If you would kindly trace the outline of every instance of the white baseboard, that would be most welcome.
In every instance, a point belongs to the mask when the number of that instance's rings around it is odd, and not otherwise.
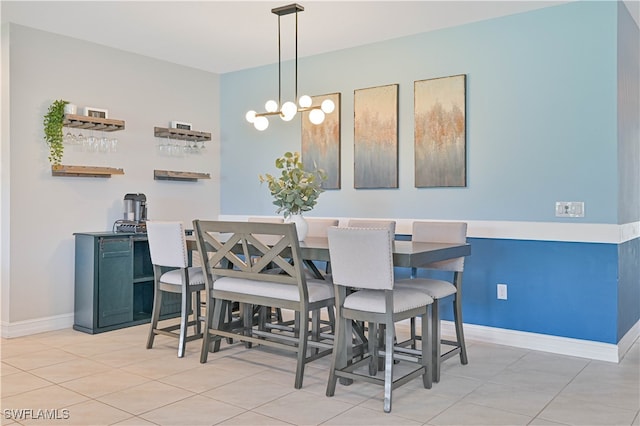
[[[585,340],[526,332],[468,324],[464,325],[465,340],[469,343],[476,341],[482,343],[491,343],[552,353],[617,363],[622,359],[631,346],[638,338],[640,334],[640,323],[638,321],[620,341],[617,345]],[[447,336],[455,336],[455,330],[453,321],[441,321],[441,334]]]
[[[631,347],[638,339],[640,335],[640,321],[638,321],[621,339],[618,344],[618,348],[619,360],[623,358]]]
[[[35,334],[45,332],[68,328],[72,328],[74,321],[74,313],[66,314],[49,317],[30,320],[19,321],[10,323],[3,322],[1,325],[2,338],[12,338]]]

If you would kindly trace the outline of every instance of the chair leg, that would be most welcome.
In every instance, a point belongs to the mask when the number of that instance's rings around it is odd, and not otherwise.
[[[386,324],[377,324],[378,331],[377,338],[378,336],[377,345],[378,348],[383,348],[385,345],[386,328]],[[378,361],[378,371],[384,371],[385,367],[385,359],[375,356]],[[395,324],[394,327],[395,329]]]
[[[201,291],[196,291],[192,293],[193,302],[192,300],[192,308],[194,320],[195,321],[194,328],[194,333],[197,335],[201,334],[202,330],[201,323]]]
[[[297,364],[295,381],[294,388],[298,389],[302,388],[306,357],[307,355],[307,346],[309,334],[308,325],[309,311],[307,310],[304,314],[305,321],[304,322],[304,326],[300,328],[297,352]],[[296,312],[299,316],[299,318],[302,317],[302,313]],[[302,321],[300,321],[300,322],[302,326]]]
[[[344,297],[344,287],[337,287],[336,302],[336,314],[335,329],[334,344],[332,352],[330,372],[325,395],[329,397],[334,396],[338,377],[336,376],[335,372],[344,368],[347,366],[347,345],[352,344],[352,337],[346,333],[347,320],[343,318],[341,311],[341,303]]]
[[[223,311],[222,315],[224,315],[225,310],[226,312],[226,317],[229,324],[231,324],[233,320],[233,303],[229,303],[225,302],[224,304],[226,307]],[[226,340],[228,344],[233,344],[233,339],[229,337],[228,336]],[[217,341],[217,345],[216,352],[219,348],[221,342]]]
[[[188,320],[191,308],[191,294],[187,291],[183,291],[181,294],[181,308],[180,329],[178,351],[178,357],[180,358],[184,357],[188,327]]]
[[[294,337],[298,338],[299,337],[299,333],[303,325],[301,319],[301,314],[299,311],[295,311],[294,314]],[[305,320],[304,327],[307,328],[308,326],[307,322],[308,320],[308,316]]]
[[[200,363],[206,363],[211,342],[210,328],[219,329],[219,328],[223,322],[221,318],[224,314],[227,302],[222,300],[214,300],[208,297],[206,309],[206,320],[200,359]],[[217,339],[215,343],[219,345],[219,339]]]
[[[207,294],[207,298],[205,310],[205,322],[204,327],[200,361],[202,363],[206,363],[208,355],[210,344],[210,335],[209,330],[212,325],[213,311],[212,301]]]
[[[336,322],[335,312],[334,308],[330,306],[330,307],[327,308],[328,319],[330,324],[331,332],[335,334],[335,320]]]
[[[435,298],[431,306],[430,324],[431,322],[432,351],[431,349],[432,357],[432,375],[433,381],[437,383],[440,379],[441,357],[441,344],[439,308],[439,301]],[[425,340],[424,333],[421,340]]]
[[[258,331],[265,331],[267,322],[271,323],[273,321],[272,314],[272,308],[264,306],[259,306],[257,310],[258,314]]]
[[[253,318],[253,305],[245,303],[240,303],[241,309],[240,307],[242,317],[243,327],[243,334],[246,336],[252,336]],[[252,348],[252,342],[244,342],[245,347],[248,349]]]
[[[368,326],[368,350],[370,358],[368,363],[369,369],[369,375],[374,376],[378,373],[378,355],[377,351],[379,343],[377,333],[377,324],[370,322]]]
[[[320,311],[321,310],[317,309],[311,312],[311,337],[313,341],[320,341],[320,336],[321,330],[320,323],[321,325],[320,316]],[[319,353],[320,349],[316,347],[311,350],[315,354]]]
[[[458,294],[456,294],[453,301],[454,321],[458,346],[460,347],[460,358],[461,364],[465,365],[468,364],[468,361],[464,337],[463,326],[462,311],[461,302],[459,299]]]
[[[417,347],[416,320],[413,316],[410,320],[410,341],[411,347],[412,349],[416,349]]]
[[[386,324],[385,331],[385,361],[384,384],[384,411],[387,413],[391,412],[392,404],[393,367],[394,339],[395,331],[394,333],[395,328],[393,323],[389,324]]]
[[[432,389],[434,366],[432,357],[428,356],[432,353],[433,340],[431,334],[433,318],[432,306],[427,306],[427,310],[421,319],[421,328],[422,338],[421,342],[422,364],[425,368],[425,372],[423,375],[423,385],[425,389]]]
[[[212,299],[213,310],[214,314],[213,319],[213,325],[216,330],[226,327],[225,318],[225,312],[231,309],[231,302],[224,300],[216,299]],[[217,352],[220,350],[221,342],[222,338],[216,338],[212,344],[212,352]],[[218,312],[216,305],[220,305],[220,309]],[[231,324],[231,318],[228,324]]]
[[[154,297],[150,325],[150,329],[146,348],[151,349],[153,345],[155,336],[156,334],[155,330],[157,329],[160,313],[162,302],[162,291],[158,287],[157,283],[154,283]]]

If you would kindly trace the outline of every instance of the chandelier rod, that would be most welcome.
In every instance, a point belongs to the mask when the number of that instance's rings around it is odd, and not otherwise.
[[[298,102],[298,10],[296,7],[295,18],[295,73],[295,83],[294,102]]]
[[[297,101],[298,95],[298,21],[298,12],[304,11],[304,7],[298,4],[292,4],[272,9],[271,12],[278,15],[278,89],[278,107],[282,108],[281,89],[281,79],[282,81],[281,73],[282,66],[281,64],[282,60],[281,37],[281,16],[295,13],[296,22],[295,23],[295,98]]]
[[[281,108],[282,103],[281,98],[281,15],[278,15],[278,108]]]

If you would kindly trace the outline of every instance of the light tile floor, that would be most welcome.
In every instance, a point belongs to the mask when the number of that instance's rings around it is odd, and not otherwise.
[[[382,409],[382,387],[359,382],[347,387],[339,385],[333,398],[325,397],[329,356],[312,363],[306,367],[303,390],[293,389],[295,361],[291,355],[280,355],[269,349],[224,344],[221,352],[210,355],[207,364],[199,364],[200,341],[188,342],[186,356],[178,360],[176,340],[158,335],[153,350],[145,349],[148,326],[144,325],[95,335],[86,334],[69,329],[12,339],[1,339],[1,424],[53,425],[431,425],[640,425],[640,345],[637,341],[619,364],[588,360],[472,341],[467,342],[470,363],[463,367],[456,358],[444,362],[441,381],[430,390],[423,389],[419,378],[393,391],[393,411],[386,415]]]

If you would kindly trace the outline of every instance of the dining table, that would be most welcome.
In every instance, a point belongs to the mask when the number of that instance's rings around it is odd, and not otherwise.
[[[393,245],[393,262],[395,267],[417,268],[422,267],[430,263],[467,256],[471,254],[471,245],[467,243],[458,244],[454,243],[424,242],[419,242],[404,240],[394,240]],[[316,278],[322,278],[323,276],[314,263],[313,261],[330,262],[330,257],[328,239],[323,237],[308,237],[299,243],[303,259],[308,268],[313,273]]]
[[[471,244],[465,243],[419,242],[407,240],[399,240],[395,239],[393,243],[393,262],[395,267],[417,268],[422,267],[430,263],[467,256],[471,255]],[[308,268],[316,278],[322,279],[323,275],[317,268],[314,262],[330,262],[330,256],[328,238],[324,237],[308,237],[299,243],[303,260]],[[186,237],[189,250],[197,250],[194,236],[190,235]],[[269,244],[269,240],[264,242]]]

